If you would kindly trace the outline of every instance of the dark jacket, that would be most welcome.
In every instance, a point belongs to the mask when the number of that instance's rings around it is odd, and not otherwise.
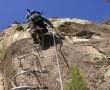
[[[53,26],[51,22],[47,19],[41,16],[40,12],[33,11],[32,13],[31,11],[31,13],[27,15],[28,22],[31,22],[29,21],[34,22],[32,23],[36,26],[38,26],[42,28],[46,28],[46,25],[49,25],[53,30]]]

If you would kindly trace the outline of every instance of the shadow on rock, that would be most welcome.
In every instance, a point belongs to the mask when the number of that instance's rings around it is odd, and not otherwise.
[[[54,40],[55,38],[55,43],[58,44],[62,44],[62,42],[63,38],[59,35],[54,35],[54,39],[53,36],[53,34],[45,34],[44,37],[44,41],[43,48],[44,50],[50,48],[48,47],[54,46]]]

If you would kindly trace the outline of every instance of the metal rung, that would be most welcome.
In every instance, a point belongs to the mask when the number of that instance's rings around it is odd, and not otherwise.
[[[15,80],[17,76],[18,77],[20,75],[27,73],[37,72],[38,73],[48,73],[50,71],[45,70],[39,71],[41,70],[31,70],[27,71],[23,71],[15,76],[14,78]]]
[[[49,71],[43,70],[45,71],[34,70],[30,70],[28,71],[23,71],[20,73],[14,76],[13,81],[14,79],[15,86],[16,84],[16,78],[21,75],[27,73],[35,73],[33,72],[42,73],[47,73]]]
[[[37,56],[36,53],[29,53],[31,54],[27,54],[20,56],[19,56],[16,58],[13,59],[20,59],[27,56],[31,56],[32,55],[36,57]]]
[[[48,87],[39,87],[27,86],[18,86],[20,87],[15,87],[9,90],[15,90],[28,89],[32,90],[37,89],[48,89]]]
[[[41,73],[48,73],[50,71],[44,70],[40,71],[42,70],[29,70],[27,71],[23,71],[20,73],[15,76],[17,76],[22,74],[34,72]]]
[[[25,47],[22,49],[24,50],[28,48],[33,47],[33,48],[37,46],[34,44],[33,45]]]

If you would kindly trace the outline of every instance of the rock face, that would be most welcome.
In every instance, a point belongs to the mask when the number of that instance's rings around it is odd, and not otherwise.
[[[58,67],[55,54],[55,48],[52,35],[52,32],[56,33],[56,37],[55,38],[57,46],[57,51],[60,67],[63,84],[64,86],[66,79],[67,81],[70,77],[70,73],[69,72],[68,65],[71,66],[72,64],[76,64],[83,71],[88,84],[88,88],[91,90],[110,90],[110,47],[110,36],[109,38],[110,32],[110,25],[106,24],[100,24],[94,23],[90,21],[77,19],[61,18],[50,18],[50,20],[53,24],[55,26],[55,30],[54,31],[49,31],[51,32],[45,35],[44,36],[44,42],[45,48],[43,51],[39,46],[39,45],[34,44],[29,32],[28,24],[13,24],[1,33],[0,38],[0,90],[27,90],[25,89],[14,89],[17,88],[27,88],[30,90],[30,88],[48,88],[48,90],[60,90],[60,81],[58,71]],[[65,59],[64,59],[62,55],[64,55]]]

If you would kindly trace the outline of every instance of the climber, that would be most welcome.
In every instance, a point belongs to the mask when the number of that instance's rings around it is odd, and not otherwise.
[[[50,21],[47,19],[43,17],[42,18],[42,13],[38,11],[32,10],[27,9],[28,12],[26,18],[27,16],[27,19],[29,23],[29,25],[31,29],[31,31],[30,31],[33,39],[35,43],[36,41],[36,33],[40,33],[39,32],[37,28],[41,28],[43,30],[41,31],[42,33],[43,34],[48,32],[47,26],[49,26],[52,30],[54,28]]]

